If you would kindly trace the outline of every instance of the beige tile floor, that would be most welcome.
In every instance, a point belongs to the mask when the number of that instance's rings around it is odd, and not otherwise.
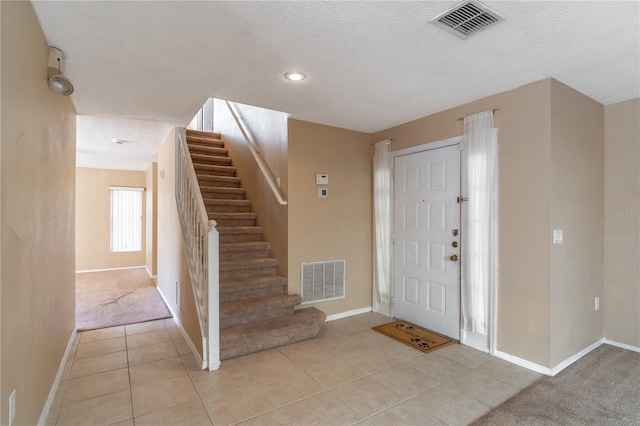
[[[214,372],[201,371],[176,325],[169,319],[79,333],[75,342],[47,422],[48,425],[229,425],[233,424],[262,425],[464,425],[483,415],[537,379],[537,374],[462,345],[451,345],[427,355],[373,331],[370,327],[389,322],[388,318],[372,312],[327,323],[318,338],[280,348],[226,361]]]

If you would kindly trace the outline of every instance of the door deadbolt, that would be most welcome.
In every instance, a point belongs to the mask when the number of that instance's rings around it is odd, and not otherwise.
[[[458,236],[458,229],[454,229],[452,230],[452,234],[455,238],[455,236]]]
[[[452,244],[453,247],[456,248],[458,247],[458,243],[457,241],[453,241]]]
[[[450,256],[450,260],[453,261],[457,261],[458,259],[458,258],[457,254],[454,254]]]

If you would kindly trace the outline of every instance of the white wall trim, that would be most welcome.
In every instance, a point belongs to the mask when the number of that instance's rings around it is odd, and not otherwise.
[[[618,342],[610,340],[605,338],[603,342],[605,344],[607,344],[625,349],[636,352],[640,353],[640,347],[638,347]]]
[[[145,264],[140,266],[123,267],[113,268],[102,269],[84,270],[78,270],[74,272],[78,273],[82,273],[99,272],[112,271],[119,270],[123,270],[138,269],[143,268],[147,269],[146,268]]]
[[[171,305],[159,286],[155,287],[159,293],[172,314],[172,318],[175,323],[178,327],[186,342],[194,356],[203,370],[205,368],[205,364],[202,357],[196,348],[188,334],[181,323],[178,316],[173,309]]]
[[[152,275],[151,271],[149,270],[148,266],[145,265],[144,267],[148,274],[152,280],[157,280],[157,275]]]
[[[394,157],[412,154],[429,150],[436,149],[444,147],[453,145],[462,144],[464,140],[464,136],[456,136],[454,137],[438,141],[426,143],[419,145],[406,148],[398,150],[392,150],[389,156]],[[393,142],[392,145],[393,148]]]
[[[348,311],[336,314],[328,315],[326,319],[326,322],[328,322],[357,315],[364,313],[370,312],[372,311],[372,307],[371,306]]]
[[[567,367],[600,346],[605,342],[605,339],[600,339],[577,353],[571,356],[552,368],[546,367],[540,365],[516,356],[512,355],[496,350],[495,355],[497,357],[530,370],[549,376],[555,376]]]
[[[57,392],[64,370],[77,334],[77,329],[74,329],[71,334],[66,347],[65,352],[62,359],[60,364],[56,375],[54,381],[50,390],[48,398],[42,411],[38,422],[38,426],[44,426],[48,416]]]

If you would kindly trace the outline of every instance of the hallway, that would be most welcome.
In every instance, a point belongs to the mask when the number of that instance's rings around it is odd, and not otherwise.
[[[346,425],[358,423],[365,425],[443,425],[466,424],[486,413],[537,379],[537,374],[461,345],[452,345],[428,354],[420,352],[373,331],[369,327],[389,322],[388,318],[372,312],[326,323],[319,338],[223,362],[222,367],[214,372],[201,371],[176,325],[169,319],[78,333],[46,425],[110,424],[125,425],[229,425],[234,424],[287,425],[320,424]]]

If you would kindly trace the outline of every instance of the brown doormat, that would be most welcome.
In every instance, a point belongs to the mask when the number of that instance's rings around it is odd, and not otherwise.
[[[449,345],[457,342],[456,341],[440,335],[408,322],[402,321],[396,321],[391,323],[374,327],[372,329],[394,339],[421,351],[426,353]]]

